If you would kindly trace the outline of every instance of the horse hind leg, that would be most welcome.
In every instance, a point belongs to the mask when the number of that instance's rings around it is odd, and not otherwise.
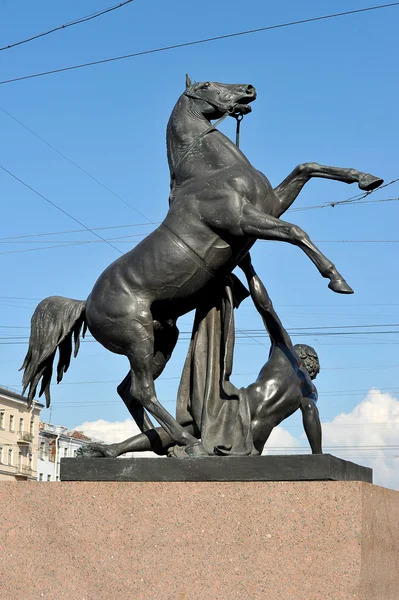
[[[179,331],[174,320],[171,320],[164,323],[157,321],[153,321],[154,329],[154,353],[152,367],[152,374],[154,381],[160,376],[169,360],[178,340]],[[130,371],[117,389],[118,393],[124,402],[129,412],[142,432],[153,430],[154,427],[148,415],[144,409],[131,394],[131,373]]]
[[[177,444],[186,447],[188,455],[202,455],[207,454],[201,443],[194,436],[187,432],[158,401],[155,390],[153,371],[154,343],[154,333],[152,324],[141,324],[136,321],[131,331],[131,343],[129,348],[124,349],[131,366],[130,393],[133,399],[156,419],[168,434]]]
[[[130,414],[139,428],[141,432],[144,432],[155,428],[151,420],[141,404],[138,403],[131,393],[131,381],[132,375],[130,370],[125,378],[117,388],[117,392],[125,404]]]

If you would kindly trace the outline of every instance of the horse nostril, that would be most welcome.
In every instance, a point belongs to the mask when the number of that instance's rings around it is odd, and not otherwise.
[[[248,85],[246,89],[247,93],[253,93],[254,91],[254,86],[250,85]]]

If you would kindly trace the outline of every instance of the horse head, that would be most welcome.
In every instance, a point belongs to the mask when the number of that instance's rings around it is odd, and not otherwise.
[[[252,109],[248,104],[256,99],[256,90],[251,84],[225,84],[217,82],[199,82],[192,83],[187,74],[186,76],[186,89],[184,93],[185,96],[201,101],[201,112],[209,119],[217,119],[226,113],[235,114],[248,114]]]

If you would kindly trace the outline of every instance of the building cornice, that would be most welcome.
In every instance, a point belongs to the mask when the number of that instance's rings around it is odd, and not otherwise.
[[[28,409],[27,399],[20,394],[13,390],[6,388],[0,386],[0,401],[2,396],[4,399],[9,400],[15,401],[22,404]],[[37,409],[41,411],[44,407],[44,404],[40,403],[41,402],[34,401],[33,410]]]

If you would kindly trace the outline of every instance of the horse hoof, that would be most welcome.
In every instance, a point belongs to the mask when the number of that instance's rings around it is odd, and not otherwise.
[[[208,456],[208,454],[205,449],[201,442],[200,442],[187,446],[181,446],[177,445],[171,446],[168,450],[168,457],[183,459],[199,457]]]
[[[205,448],[201,442],[199,442],[190,446],[186,446],[185,448],[185,452],[191,459],[191,457],[195,457],[208,456],[208,452],[205,449]]]
[[[76,458],[80,459],[85,458],[116,458],[117,454],[110,444],[109,446],[96,443],[92,443],[90,444],[86,444],[77,449]]]
[[[383,184],[384,180],[380,178],[373,176],[369,174],[363,174],[359,177],[359,181],[358,186],[361,190],[366,191],[368,192],[376,189]]]
[[[348,285],[344,279],[334,279],[336,280],[331,280],[328,286],[330,289],[337,293],[346,294],[353,294],[354,292],[352,288]]]

